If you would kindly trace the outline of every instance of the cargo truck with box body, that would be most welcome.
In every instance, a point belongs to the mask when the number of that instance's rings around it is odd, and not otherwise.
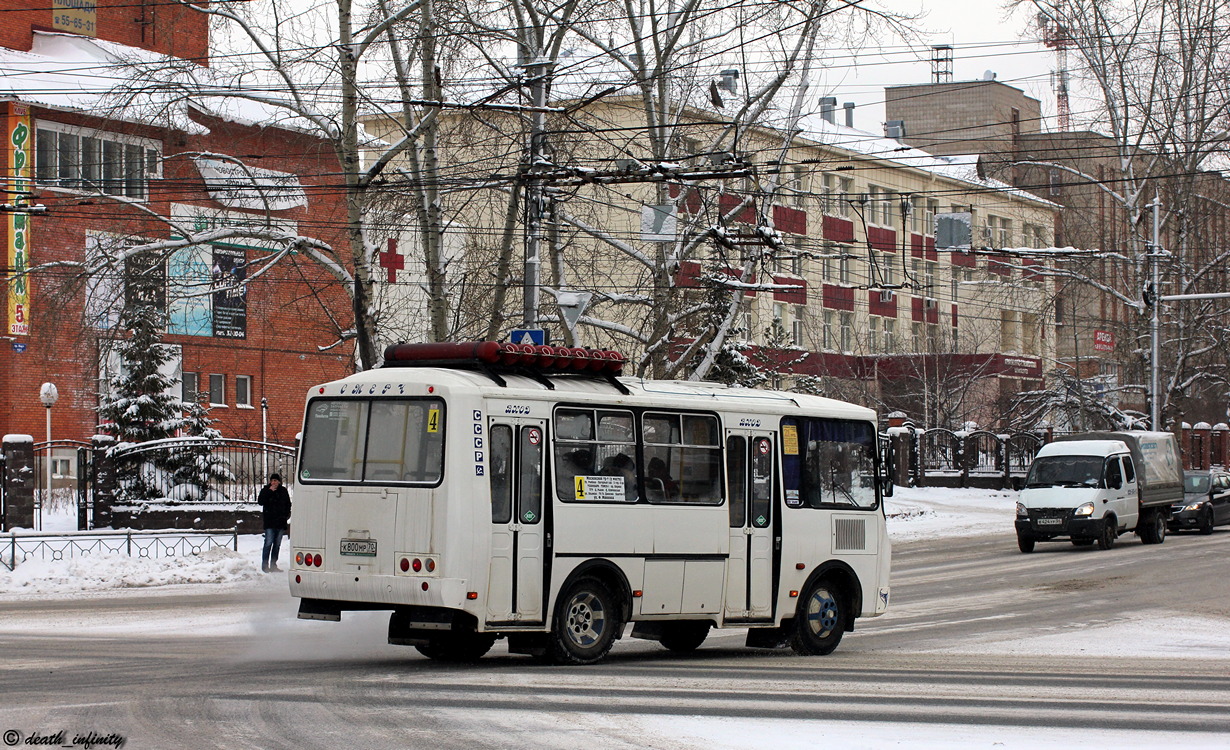
[[[1068,540],[1077,546],[1097,544],[1103,550],[1112,548],[1118,534],[1135,531],[1145,545],[1164,542],[1171,505],[1183,499],[1183,469],[1175,435],[1165,432],[1090,432],[1061,437],[1041,448],[1033,461],[1017,504],[1015,524],[1020,551],[1032,552],[1037,541]]]

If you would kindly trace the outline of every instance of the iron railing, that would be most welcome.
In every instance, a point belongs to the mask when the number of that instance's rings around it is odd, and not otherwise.
[[[55,561],[79,557],[95,557],[106,554],[124,554],[131,557],[152,559],[195,555],[212,549],[228,547],[238,552],[238,528],[226,530],[158,531],[137,531],[131,530],[48,533],[14,531],[0,538],[0,565],[11,571],[20,563],[30,560]]]

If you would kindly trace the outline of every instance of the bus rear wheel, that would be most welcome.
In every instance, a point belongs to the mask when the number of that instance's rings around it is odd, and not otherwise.
[[[674,652],[685,653],[693,651],[700,647],[707,637],[710,627],[709,622],[680,622],[676,623],[666,623],[661,637],[659,641],[662,646]]]
[[[420,653],[433,660],[456,663],[467,663],[479,660],[492,648],[495,640],[494,636],[474,633],[452,633],[432,638],[428,642],[414,646]]]
[[[811,584],[799,604],[790,634],[789,643],[795,652],[802,655],[827,655],[836,649],[843,635],[847,616],[847,598],[841,589],[829,580],[820,580]]]
[[[622,627],[618,606],[608,587],[596,578],[581,578],[567,587],[559,598],[553,623],[548,656],[556,664],[593,664],[605,657],[612,647]]]

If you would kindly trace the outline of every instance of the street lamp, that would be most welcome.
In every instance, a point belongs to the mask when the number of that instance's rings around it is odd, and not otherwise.
[[[58,399],[58,391],[55,385],[49,381],[41,385],[39,397],[46,410],[46,435],[47,445],[45,457],[47,482],[44,496],[49,502],[51,498],[53,473],[52,464],[52,456],[51,409]],[[36,507],[36,530],[41,530],[42,502],[37,502]]]

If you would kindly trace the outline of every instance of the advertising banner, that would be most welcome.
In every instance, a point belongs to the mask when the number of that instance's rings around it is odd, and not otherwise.
[[[11,336],[29,336],[30,308],[30,278],[22,274],[30,267],[30,216],[20,211],[9,211],[6,218],[7,232],[6,262],[13,276],[7,285],[7,333]],[[7,155],[5,166],[8,196],[16,207],[28,202],[27,197],[31,190],[32,129],[29,107],[12,102],[5,127],[5,148]]]
[[[225,338],[246,338],[246,252],[241,248],[221,247],[214,246],[212,250],[213,254],[212,276],[213,290],[213,336]]]
[[[97,5],[96,0],[52,0],[52,28],[58,31],[69,32],[91,37],[97,37]]]
[[[168,304],[168,332],[182,335],[211,336],[213,331],[212,297],[214,296],[213,268],[213,248],[205,246],[192,246],[177,250],[168,261],[168,282],[170,286]]]

